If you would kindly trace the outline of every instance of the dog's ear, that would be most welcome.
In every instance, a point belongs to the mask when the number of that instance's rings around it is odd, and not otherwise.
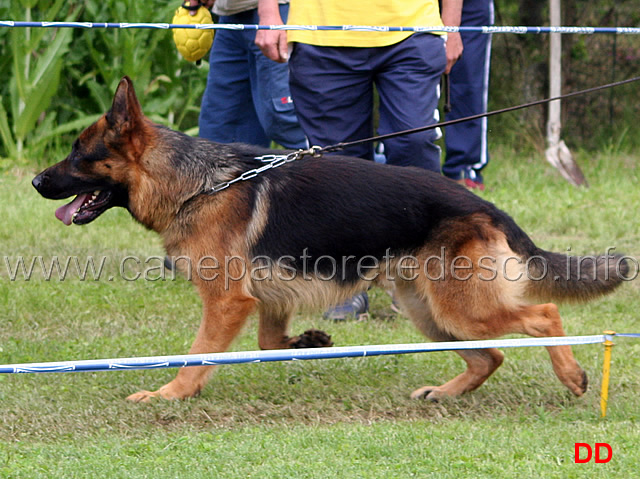
[[[139,102],[136,96],[133,84],[129,77],[125,75],[121,80],[117,88],[113,101],[112,106],[106,116],[109,125],[117,130],[122,134],[128,131],[135,130],[142,120],[143,116],[142,110]]]

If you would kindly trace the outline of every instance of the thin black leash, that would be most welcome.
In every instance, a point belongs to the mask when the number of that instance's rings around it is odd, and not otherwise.
[[[315,155],[343,150],[344,148],[365,143],[393,138],[398,136],[416,133],[432,129],[449,126],[463,122],[514,111],[554,101],[573,97],[619,86],[640,80],[640,76],[628,79],[603,85],[548,98],[535,101],[519,105],[474,115],[462,118],[433,124],[417,128],[372,137],[364,139],[347,142],[343,142],[321,148],[315,151]]]
[[[220,183],[196,194],[187,200],[185,204],[202,194],[210,195],[226,189],[235,183],[252,179],[263,172],[303,158],[309,156],[316,158],[320,157],[325,153],[340,151],[349,146],[392,138],[403,135],[415,133],[485,117],[518,110],[554,101],[615,87],[640,80],[640,76],[633,78],[565,94],[528,103],[448,121],[442,122],[421,127],[349,142],[343,142],[324,147],[313,146],[305,150],[301,149],[285,154],[264,155],[255,159],[261,162],[262,166],[249,170],[234,178]]]

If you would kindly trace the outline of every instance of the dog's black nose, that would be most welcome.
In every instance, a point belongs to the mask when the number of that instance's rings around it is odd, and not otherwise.
[[[41,176],[43,175],[37,175],[32,181],[32,183],[33,187],[38,191],[42,183],[42,179]]]
[[[38,192],[42,194],[44,188],[46,188],[48,181],[48,176],[46,172],[42,172],[36,176],[32,181],[33,186]]]

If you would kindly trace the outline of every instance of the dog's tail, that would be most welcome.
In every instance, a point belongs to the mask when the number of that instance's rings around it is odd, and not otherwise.
[[[630,267],[628,258],[620,254],[610,254],[587,256],[570,256],[566,254],[550,252],[536,248],[535,254],[529,257],[527,270],[528,282],[527,291],[528,295],[541,299],[553,301],[575,301],[582,302],[609,293],[625,281],[629,279]]]

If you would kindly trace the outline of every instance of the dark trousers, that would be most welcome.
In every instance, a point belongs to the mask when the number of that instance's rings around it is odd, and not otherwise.
[[[300,123],[311,145],[325,146],[339,142],[356,140],[371,137],[374,133],[374,84],[380,97],[378,134],[385,134],[435,123],[438,118],[439,81],[446,65],[445,45],[442,37],[429,34],[414,34],[402,42],[386,47],[365,48],[345,47],[321,47],[296,43],[289,61],[290,73],[290,86]],[[430,130],[420,133],[384,140],[387,163],[403,166],[415,166],[440,172],[440,148],[434,143],[439,137],[439,131]],[[349,148],[341,153],[373,160],[373,145],[369,143]]]
[[[465,52],[453,67],[449,77],[450,84],[451,112],[446,115],[446,120],[452,120],[486,112],[488,99],[491,35],[475,32],[461,32]],[[467,178],[482,182],[480,171],[485,167],[489,160],[487,141],[487,118],[477,119],[446,127],[445,134],[446,158],[442,170],[445,175],[454,179]],[[481,26],[493,24],[493,0],[464,0],[461,25],[466,26]]]

